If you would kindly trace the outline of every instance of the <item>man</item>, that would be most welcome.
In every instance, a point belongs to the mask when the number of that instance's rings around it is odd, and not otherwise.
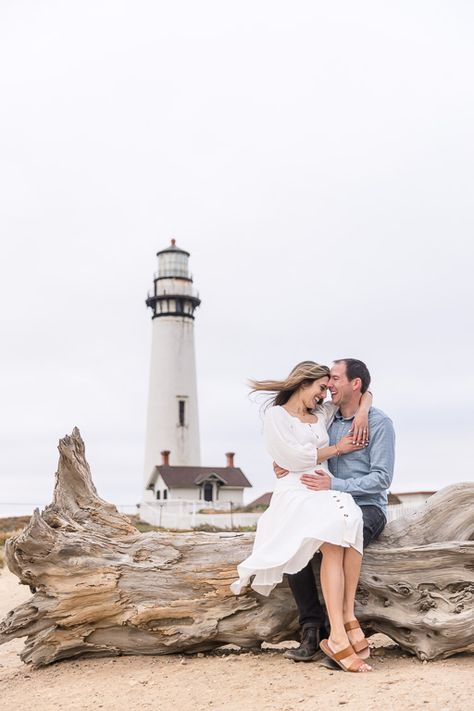
[[[395,436],[392,421],[381,411],[372,407],[369,412],[369,444],[361,450],[330,459],[328,463],[333,479],[321,470],[302,475],[301,480],[309,489],[316,491],[331,489],[351,494],[362,511],[364,527],[364,548],[380,535],[386,523],[387,491],[393,478]],[[311,562],[298,573],[288,576],[288,581],[299,610],[299,621],[302,628],[301,645],[296,649],[288,650],[284,656],[295,661],[312,661],[318,654],[320,640],[327,636],[325,611],[319,600]],[[349,358],[334,361],[328,386],[333,403],[339,407],[334,420],[329,429],[330,445],[334,444],[351,431],[354,416],[358,408],[362,394],[367,391],[370,384],[370,374],[365,364],[359,360]],[[278,478],[288,473],[275,463],[274,468]],[[352,633],[362,635],[360,631]]]

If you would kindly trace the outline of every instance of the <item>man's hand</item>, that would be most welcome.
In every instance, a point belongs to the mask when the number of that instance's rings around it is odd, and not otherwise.
[[[285,476],[289,473],[289,471],[281,467],[275,462],[273,462],[273,468],[277,478],[281,478]]]
[[[331,490],[331,477],[323,470],[316,470],[314,474],[303,474],[300,478],[301,482],[308,488],[313,491]]]

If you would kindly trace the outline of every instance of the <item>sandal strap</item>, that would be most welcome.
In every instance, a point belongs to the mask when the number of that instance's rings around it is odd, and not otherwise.
[[[347,667],[348,671],[351,672],[358,672],[363,665],[367,664],[362,660],[358,658],[357,659],[353,661],[349,667]]]
[[[364,640],[361,640],[352,644],[352,646],[356,654],[365,650],[369,648],[369,645],[366,639],[364,637]]]
[[[348,645],[347,647],[337,652],[333,652],[333,656],[334,660],[339,661],[341,661],[346,658],[349,657],[354,654],[354,650],[352,646],[353,645]]]
[[[357,629],[361,629],[360,626],[359,622],[357,620],[353,620],[346,623],[345,623],[344,627],[346,631],[354,630]]]

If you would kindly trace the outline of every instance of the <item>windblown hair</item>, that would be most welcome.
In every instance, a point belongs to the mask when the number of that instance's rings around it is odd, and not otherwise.
[[[258,381],[252,380],[248,382],[251,388],[251,393],[264,392],[275,394],[266,402],[266,407],[273,405],[284,405],[295,392],[301,387],[306,387],[312,384],[316,380],[321,378],[330,376],[330,370],[327,366],[318,364],[312,361],[303,361],[295,366],[285,380],[266,380]]]

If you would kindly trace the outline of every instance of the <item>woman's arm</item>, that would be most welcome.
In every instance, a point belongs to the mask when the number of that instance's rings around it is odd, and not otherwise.
[[[368,414],[373,402],[373,397],[371,392],[367,391],[362,395],[358,409],[354,417],[351,429],[350,428],[349,433],[352,437],[354,442],[358,443],[367,444],[369,440],[369,435]]]
[[[317,463],[320,464],[328,459],[341,455],[347,454],[355,451],[359,451],[364,448],[367,444],[354,442],[354,437],[352,434],[348,433],[335,444],[324,448],[318,448],[317,453]]]
[[[290,471],[314,471],[317,463],[317,451],[313,445],[309,443],[304,445],[297,441],[292,431],[289,418],[282,408],[276,407],[271,407],[266,411],[264,421],[264,438],[266,447],[273,460],[281,467]]]

